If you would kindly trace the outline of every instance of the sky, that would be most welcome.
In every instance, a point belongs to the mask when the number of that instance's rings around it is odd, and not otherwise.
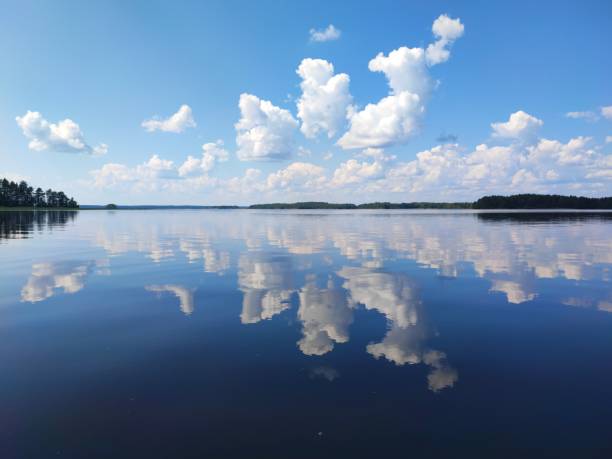
[[[612,1],[421,2],[401,1],[352,2],[224,1],[190,2],[147,1],[113,2],[0,0],[0,177],[26,180],[34,186],[63,190],[83,204],[187,204],[208,205],[317,200],[358,203],[376,201],[464,201],[485,195],[530,192],[601,196],[612,194]]]

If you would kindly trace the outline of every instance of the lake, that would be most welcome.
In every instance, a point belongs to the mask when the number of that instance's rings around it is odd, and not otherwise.
[[[316,457],[612,457],[612,213],[477,213],[457,211],[364,211],[138,210],[130,211],[0,212],[0,454],[1,458]]]

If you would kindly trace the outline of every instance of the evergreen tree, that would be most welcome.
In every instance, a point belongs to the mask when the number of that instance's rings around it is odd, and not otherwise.
[[[50,189],[44,191],[39,187],[35,189],[25,181],[16,182],[8,180],[5,178],[0,181],[0,207],[28,207],[43,208],[47,207],[58,208],[78,208],[78,204],[73,198],[69,198],[65,193],[61,191],[57,192]]]

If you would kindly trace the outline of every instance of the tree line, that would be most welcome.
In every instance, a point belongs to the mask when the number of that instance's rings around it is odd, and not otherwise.
[[[49,189],[45,191],[39,187],[35,189],[25,181],[16,182],[8,180],[5,178],[0,181],[0,207],[22,207],[45,208],[66,208],[75,209],[79,207],[78,203],[71,197],[68,197],[63,191],[56,191]]]
[[[389,202],[376,202],[360,204],[342,203],[312,202],[298,202],[294,203],[283,203],[255,204],[248,207],[251,209],[420,209],[424,208],[435,209],[460,209],[471,208],[472,204],[463,202],[451,203],[429,202],[393,203]]]
[[[474,203],[472,207],[476,209],[612,209],[612,197],[591,198],[587,197],[555,195],[533,194],[518,194],[510,196],[501,196],[495,195],[482,197]]]
[[[518,194],[509,196],[485,196],[474,202],[406,202],[402,203],[380,202],[375,202],[359,204],[345,203],[311,202],[280,203],[256,204],[248,207],[252,209],[590,209],[595,210],[612,209],[612,197],[595,198],[572,196],[533,194]]]

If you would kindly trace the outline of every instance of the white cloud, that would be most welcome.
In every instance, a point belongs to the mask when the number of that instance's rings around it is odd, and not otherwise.
[[[113,186],[122,183],[133,181],[135,178],[132,170],[126,165],[115,163],[106,163],[99,169],[90,172],[94,180],[94,186],[98,188],[104,188]]]
[[[100,144],[94,147],[90,146],[85,140],[79,125],[70,119],[65,119],[56,123],[51,123],[44,119],[39,112],[28,111],[25,115],[16,117],[16,121],[26,137],[30,139],[28,146],[31,150],[38,151],[52,151],[72,153],[88,153],[94,155],[103,155],[107,153],[109,147],[105,144]]]
[[[386,162],[391,161],[396,159],[396,155],[389,155],[385,153],[384,149],[380,148],[366,148],[360,153],[355,156],[362,158],[367,158],[382,162]]]
[[[435,65],[447,61],[450,56],[450,47],[454,41],[462,36],[464,32],[464,27],[459,19],[452,19],[443,14],[438,17],[434,22],[432,26],[432,30],[434,34],[438,39],[435,43],[428,45],[426,52],[426,58],[429,65]]]
[[[339,39],[341,35],[341,31],[331,24],[324,29],[316,29],[312,28],[309,32],[310,36],[310,41],[315,42],[323,42],[335,40]]]
[[[598,120],[599,118],[597,114],[591,111],[574,111],[570,112],[567,112],[565,116],[568,118],[577,119],[585,119],[586,121],[593,122]]]
[[[308,191],[312,191],[323,186],[326,180],[325,173],[325,169],[312,163],[298,162],[294,162],[285,168],[273,173],[269,174],[265,183],[265,189],[270,190],[284,190],[293,191],[297,189]]]
[[[397,164],[386,170],[385,177],[375,182],[381,189],[402,192],[418,193],[439,198],[447,194],[457,201],[461,195],[471,199],[482,194],[484,189],[489,193],[530,192],[549,192],[567,193],[571,191],[570,186],[577,186],[583,189],[593,186],[605,187],[612,176],[612,157],[601,153],[591,146],[592,139],[585,137],[576,137],[565,143],[556,140],[540,139],[529,145],[515,144],[508,146],[489,146],[483,143],[465,155],[458,145],[441,145],[418,153],[415,160]]]
[[[492,123],[491,126],[494,132],[494,136],[503,138],[520,139],[526,138],[535,134],[538,129],[543,125],[543,121],[521,110],[511,114],[507,122],[500,122]]]
[[[390,89],[390,94],[375,104],[369,103],[362,111],[350,110],[349,115],[350,128],[337,142],[343,149],[377,147],[382,147],[404,142],[416,133],[430,93],[434,86],[430,76],[428,67],[448,60],[450,53],[448,48],[453,41],[462,35],[464,29],[460,20],[441,15],[434,23],[432,29],[439,40],[426,50],[422,48],[409,48],[404,46],[392,51],[386,56],[381,52],[370,61],[368,66],[370,71],[385,73]]]
[[[294,150],[294,133],[298,124],[289,111],[275,106],[270,102],[249,94],[243,93],[240,97],[239,106],[241,113],[241,119],[234,125],[237,133],[236,142],[238,146],[237,157],[243,161],[272,160],[279,160],[289,158]]]
[[[187,104],[182,104],[178,111],[166,119],[159,119],[155,118],[143,121],[141,125],[149,132],[153,132],[157,130],[165,132],[180,133],[188,128],[195,127],[196,123],[192,115],[192,110]]]
[[[224,144],[222,140],[216,140],[218,141],[204,144],[202,146],[203,153],[200,159],[192,156],[188,156],[184,163],[179,167],[178,172],[181,177],[191,177],[198,176],[210,172],[214,167],[217,162],[226,162],[229,158],[229,152],[223,148]]]
[[[376,104],[368,104],[365,109],[353,115],[350,121],[350,129],[337,141],[338,145],[345,149],[376,147],[383,147],[405,141],[416,132],[421,114],[425,111],[418,95],[406,91],[396,95],[391,95],[382,99]]]
[[[360,183],[363,181],[381,177],[383,173],[383,165],[378,161],[374,161],[370,163],[366,162],[360,162],[354,159],[350,159],[339,166],[334,172],[331,182],[331,186],[341,187],[346,185]]]
[[[601,107],[601,115],[607,119],[612,119],[612,106],[603,106],[605,107]]]
[[[157,155],[152,155],[147,161],[134,167],[129,167],[123,164],[113,163],[104,164],[100,169],[90,171],[94,187],[102,189],[114,188],[129,189],[134,192],[166,190],[176,192],[192,191],[199,188],[211,186],[217,184],[217,179],[213,178],[202,172],[202,164],[200,159],[190,157],[178,168],[173,161],[161,158]],[[188,173],[193,164],[199,169],[198,174]],[[179,175],[182,170],[183,176]]]
[[[392,51],[386,56],[381,52],[369,62],[368,67],[370,71],[384,73],[388,81],[392,94],[400,94],[406,91],[424,98],[429,93],[432,85],[425,59],[425,51],[421,48],[413,48],[401,47]]]
[[[137,166],[135,171],[137,176],[141,178],[151,179],[155,179],[159,178],[164,179],[170,179],[177,178],[178,173],[174,165],[173,161],[160,158],[159,156],[155,154],[146,162]]]
[[[612,143],[612,136],[606,136],[605,141],[607,143]]]
[[[339,129],[343,127],[347,117],[347,110],[352,100],[349,90],[350,77],[344,73],[334,75],[334,68],[332,64],[324,60],[307,58],[302,61],[297,70],[298,75],[302,78],[301,84],[302,94],[297,103],[298,112],[297,116],[302,120],[301,131],[307,138],[312,138],[321,133],[327,133],[329,138],[333,137]]]

